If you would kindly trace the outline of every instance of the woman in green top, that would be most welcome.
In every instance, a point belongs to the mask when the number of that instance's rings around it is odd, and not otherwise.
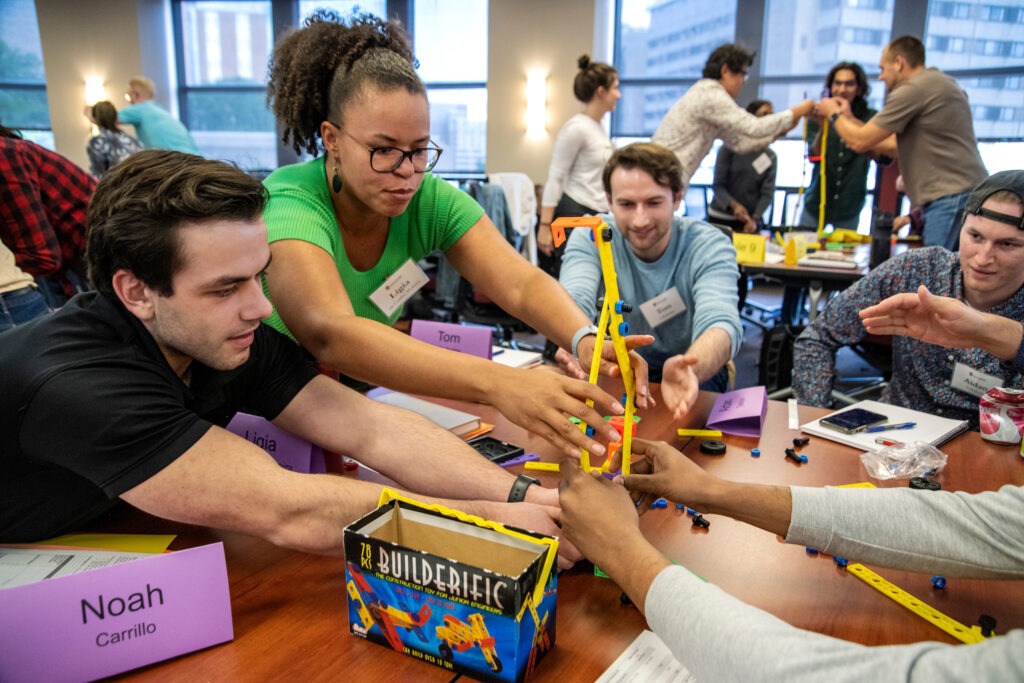
[[[553,373],[515,369],[417,341],[391,327],[401,310],[387,306],[390,292],[412,288],[415,274],[403,276],[421,257],[439,248],[465,279],[507,311],[567,349],[576,337],[581,358],[591,354],[596,337],[583,334],[590,322],[557,282],[516,254],[472,198],[428,173],[442,151],[430,140],[429,110],[425,87],[416,74],[408,39],[398,24],[359,14],[342,23],[333,12],[319,11],[276,46],[270,68],[268,98],[288,140],[296,150],[325,154],[307,163],[282,168],[265,179],[270,197],[264,216],[271,243],[272,262],[265,276],[265,288],[276,309],[268,323],[291,334],[324,365],[357,378],[402,391],[492,404],[514,423],[534,432],[574,455],[581,446],[601,455],[605,447],[570,424],[569,416],[579,416],[605,438],[618,439],[602,415],[623,410],[615,398],[587,382]],[[638,405],[648,400],[646,366],[637,367]],[[398,282],[383,290],[385,280],[398,272]],[[633,344],[650,343],[647,337],[634,339]],[[584,404],[593,398],[596,410]]]
[[[825,163],[827,189],[825,209],[825,225],[857,230],[866,195],[867,176],[872,155],[853,152],[830,125],[828,132]],[[869,107],[866,98],[871,90],[865,73],[859,64],[851,62],[840,62],[831,69],[825,80],[824,96],[844,99],[849,102],[852,114],[863,123],[867,121],[878,112]],[[800,226],[817,228],[820,208],[820,182],[821,126],[808,118],[809,157],[820,159],[813,163],[811,183],[804,197],[804,210],[799,222]]]

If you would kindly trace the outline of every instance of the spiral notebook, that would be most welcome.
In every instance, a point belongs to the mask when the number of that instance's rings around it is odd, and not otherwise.
[[[879,438],[906,443],[922,441],[937,447],[945,443],[968,429],[968,421],[947,418],[911,409],[875,401],[866,400],[833,412],[837,413],[856,408],[860,408],[885,415],[891,424],[910,422],[917,423],[914,428],[869,433],[865,432],[848,434],[820,425],[820,420],[815,420],[800,426],[803,432],[848,445],[863,451],[876,451],[886,446],[875,441]]]

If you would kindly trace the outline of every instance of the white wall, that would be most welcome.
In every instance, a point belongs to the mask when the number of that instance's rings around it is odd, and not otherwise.
[[[163,28],[166,10],[161,0],[105,0],[94,2],[58,0],[35,0],[47,80],[47,92],[56,149],[84,168],[88,168],[86,146],[91,135],[91,127],[84,115],[86,78],[101,77],[105,85],[106,97],[119,109],[126,104],[123,95],[130,77],[143,74],[157,82],[157,100],[165,105],[169,103],[170,90],[167,86],[167,69],[157,72],[157,65],[168,65],[165,56],[167,44]],[[143,67],[144,63],[150,67],[148,74]]]
[[[577,71],[576,60],[584,53],[594,55],[595,0],[491,0],[489,16],[489,49],[487,172],[525,172],[537,185],[545,182],[554,139],[563,122],[583,107],[572,95],[572,83]],[[542,137],[530,140],[525,134],[526,74],[531,68],[548,71],[547,133]]]

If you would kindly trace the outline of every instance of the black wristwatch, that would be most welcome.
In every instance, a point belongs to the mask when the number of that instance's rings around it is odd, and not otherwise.
[[[525,499],[528,488],[532,485],[540,485],[540,481],[525,474],[520,474],[516,479],[512,486],[508,496],[507,501],[512,503],[521,502]]]
[[[841,112],[837,111],[830,115],[829,118],[829,122],[834,125],[835,123],[841,115]]]

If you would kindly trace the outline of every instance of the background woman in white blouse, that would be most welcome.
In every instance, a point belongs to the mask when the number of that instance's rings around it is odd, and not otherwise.
[[[562,248],[555,250],[549,225],[554,219],[565,216],[591,215],[608,211],[602,180],[603,167],[613,151],[612,143],[601,121],[606,114],[614,110],[621,96],[616,69],[606,63],[591,62],[589,55],[583,55],[578,60],[579,71],[574,80],[573,92],[577,99],[585,105],[583,111],[570,118],[561,128],[556,139],[546,185],[543,192],[538,233],[538,250],[549,258],[541,260],[541,266],[557,279],[560,268]]]

